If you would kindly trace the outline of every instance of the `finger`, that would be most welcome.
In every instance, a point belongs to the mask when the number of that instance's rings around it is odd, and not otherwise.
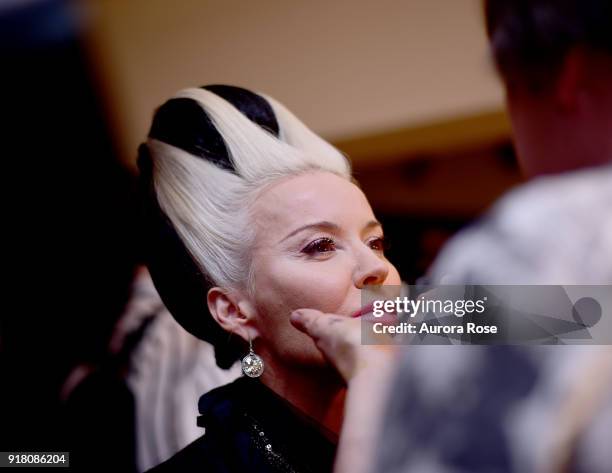
[[[312,309],[300,309],[291,314],[291,320],[295,326],[315,340],[314,341],[337,337],[340,330],[336,325],[341,325],[346,321],[346,317],[339,316],[334,314],[328,314]]]

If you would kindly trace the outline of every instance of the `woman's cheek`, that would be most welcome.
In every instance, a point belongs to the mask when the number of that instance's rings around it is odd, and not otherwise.
[[[313,308],[327,312],[335,310],[341,307],[347,296],[347,292],[351,285],[350,275],[339,271],[340,268],[320,263],[316,266],[304,267],[303,264],[296,267],[291,271],[285,271],[286,276],[276,281],[276,295],[283,300],[283,305],[291,310],[306,307]]]
[[[401,278],[395,266],[390,263],[389,262],[390,267],[389,272],[389,274],[385,282],[386,285],[401,285]]]
[[[349,289],[351,288],[350,278],[337,277],[329,273],[323,273],[302,282],[295,292],[295,297],[291,304],[294,309],[304,307],[313,308],[325,312],[334,312],[343,306],[346,301]]]

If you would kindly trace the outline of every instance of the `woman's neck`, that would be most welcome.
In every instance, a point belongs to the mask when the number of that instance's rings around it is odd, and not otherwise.
[[[337,373],[330,367],[322,367],[315,369],[301,369],[294,367],[278,367],[266,366],[266,370],[261,378],[262,383],[287,401],[301,414],[316,425],[330,440],[337,442],[340,429],[342,424],[346,387]]]

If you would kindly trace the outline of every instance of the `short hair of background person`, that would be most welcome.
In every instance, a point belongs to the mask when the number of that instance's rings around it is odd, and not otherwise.
[[[185,89],[164,104],[156,111],[146,144],[141,145],[139,163],[145,185],[149,185],[145,218],[148,243],[147,262],[158,292],[174,317],[192,334],[213,344],[217,363],[221,368],[229,368],[244,352],[244,342],[237,337],[231,338],[210,315],[206,300],[207,290],[215,286],[229,289],[238,288],[254,291],[249,255],[254,234],[254,227],[249,210],[258,193],[274,180],[312,170],[324,170],[350,180],[350,166],[345,156],[310,130],[281,104],[271,98],[235,86],[211,85],[200,88]]]
[[[612,50],[612,2],[607,0],[484,0],[486,25],[494,61],[506,87],[508,108],[514,131],[517,153],[524,169],[530,175],[551,174],[605,163],[612,158]]]

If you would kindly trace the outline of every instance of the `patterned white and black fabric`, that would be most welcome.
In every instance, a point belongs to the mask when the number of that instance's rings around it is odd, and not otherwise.
[[[608,447],[612,432],[612,353],[609,346],[411,346],[402,360],[389,400],[374,471],[381,473],[415,472],[428,473],[525,472],[564,470],[576,472],[601,473],[612,471],[612,450]],[[559,176],[538,179],[512,192],[498,203],[482,221],[460,234],[444,249],[431,272],[431,281],[438,284],[607,285],[612,291],[612,164]]]

